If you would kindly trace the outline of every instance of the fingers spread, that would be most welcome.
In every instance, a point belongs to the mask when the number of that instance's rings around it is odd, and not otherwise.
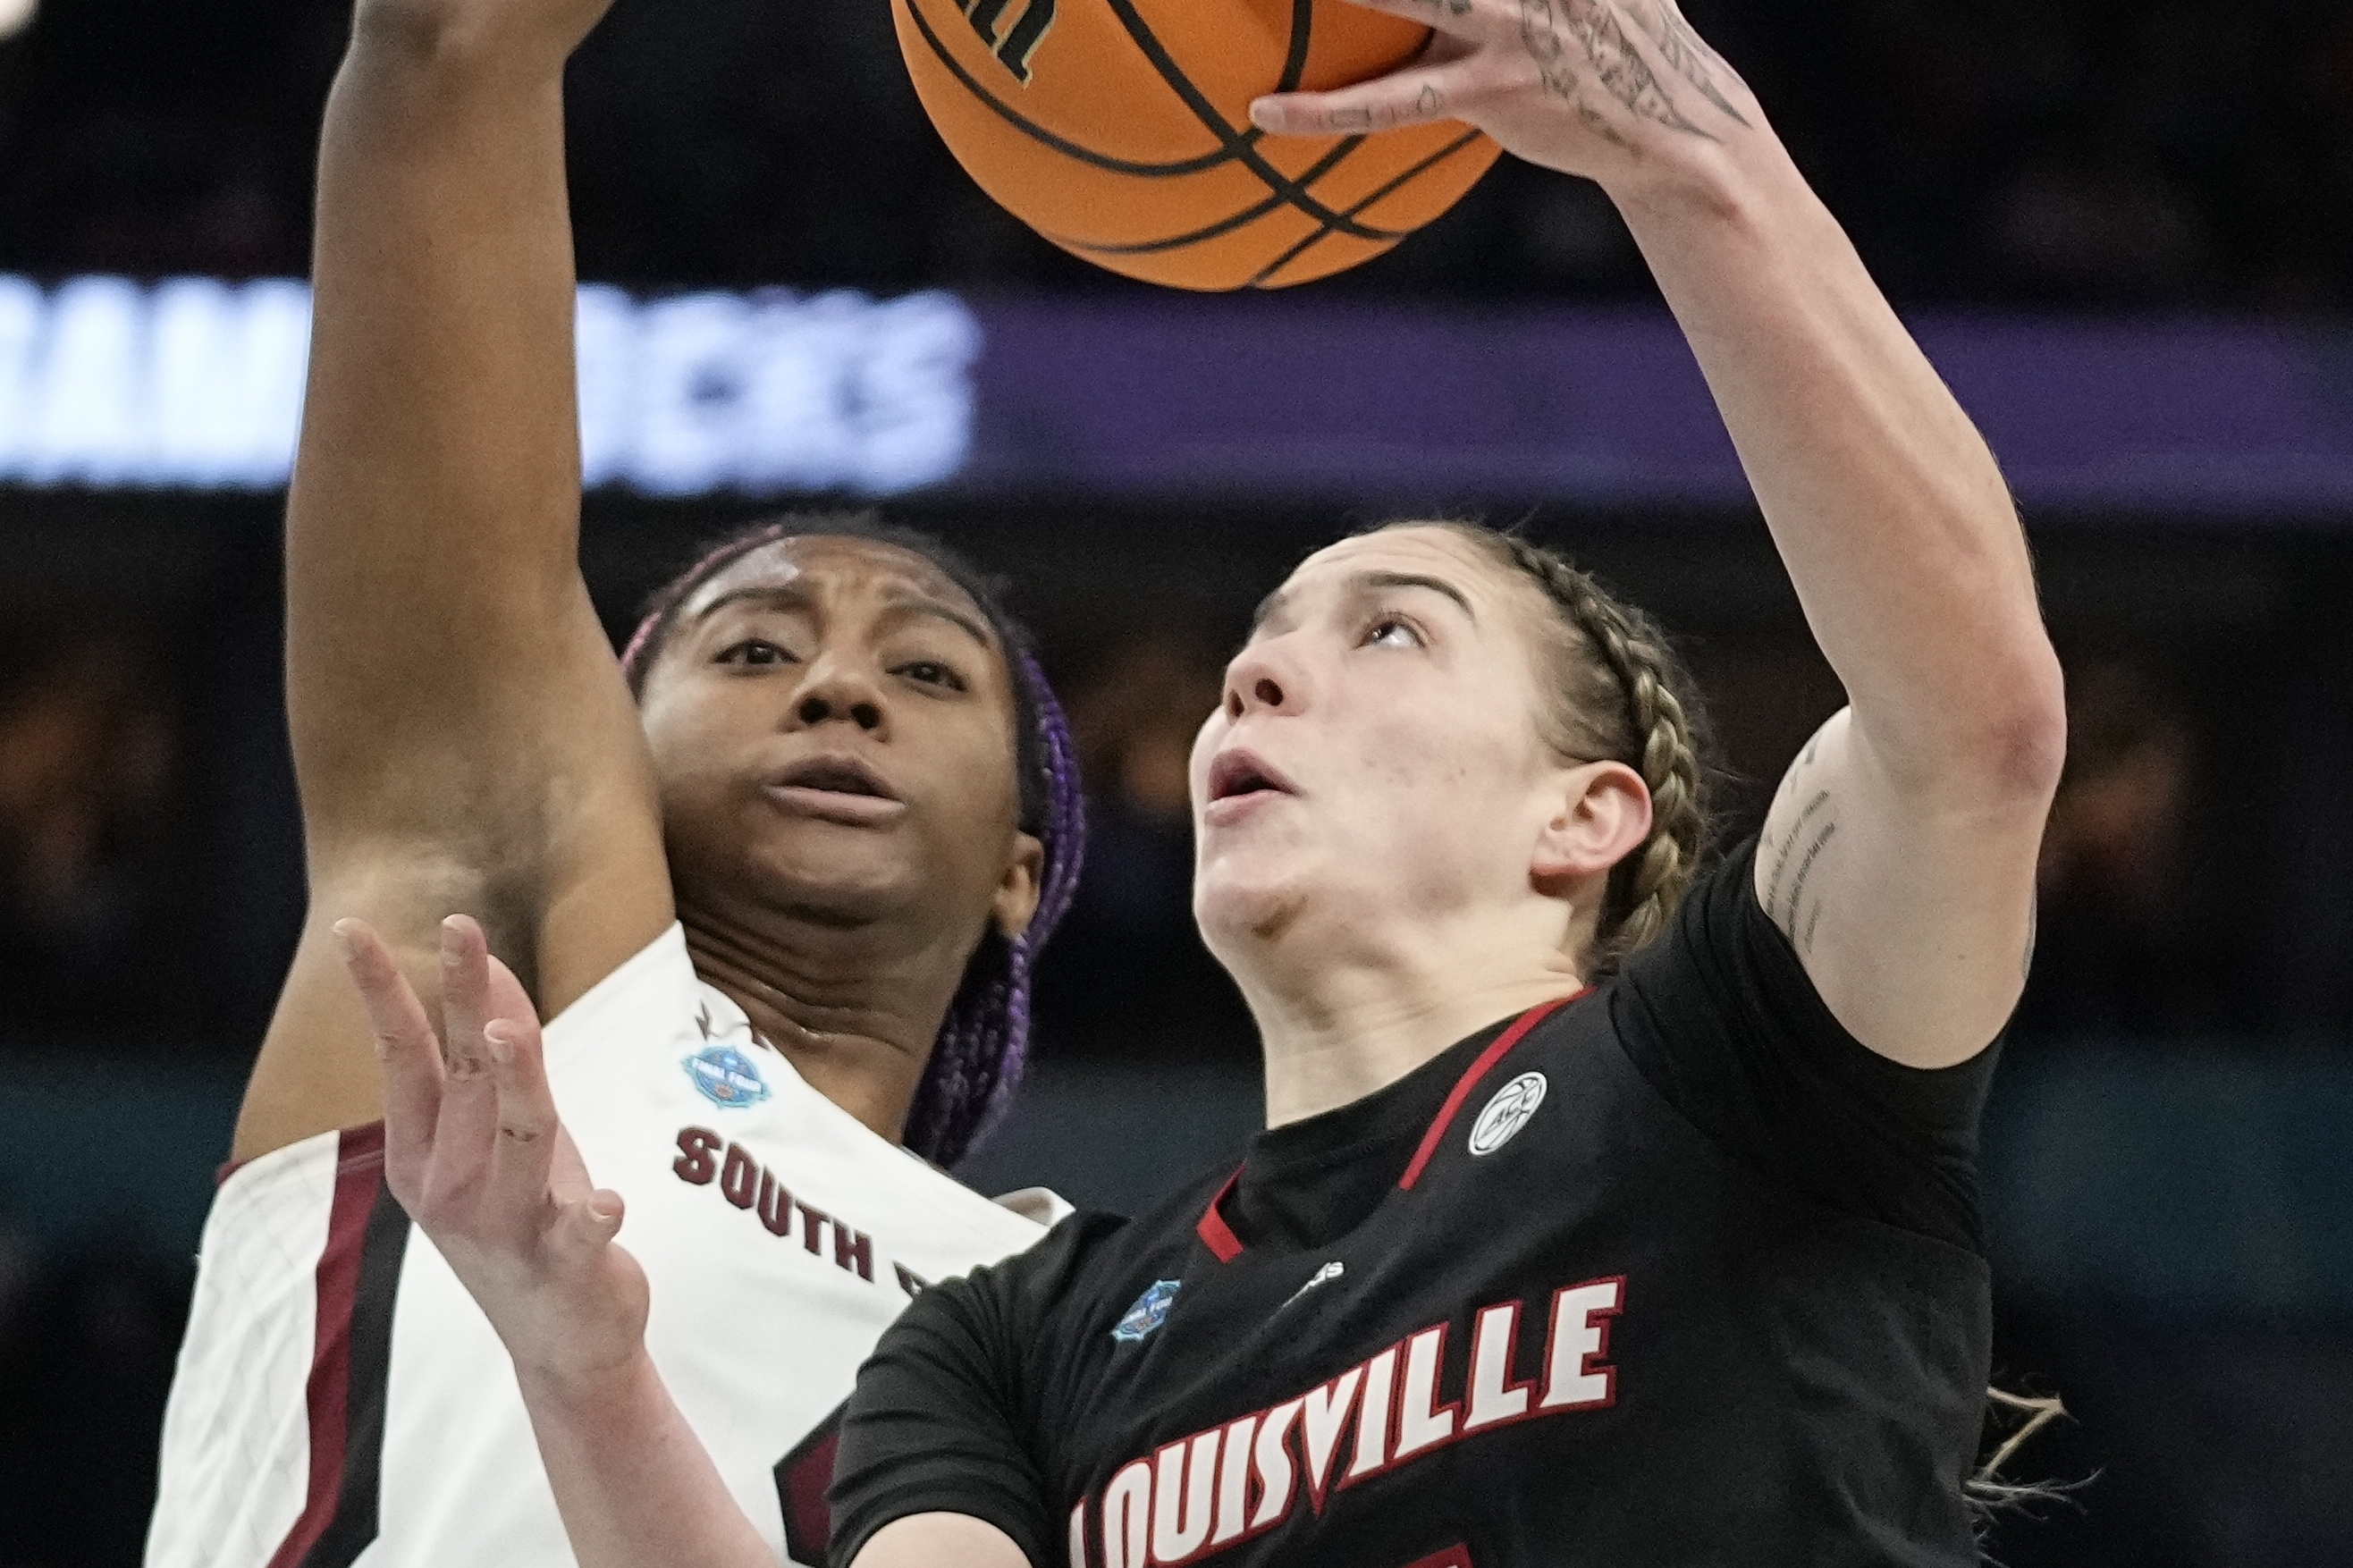
[[[440,935],[440,978],[442,986],[443,1039],[448,1066],[437,1131],[431,1198],[451,1198],[475,1192],[490,1173],[499,1117],[498,1096],[483,1028],[491,1017],[489,957],[480,927],[469,917],[455,914],[443,921]]]
[[[481,1028],[493,1015],[486,940],[478,922],[464,914],[453,914],[443,921],[440,930],[442,1006],[446,1047],[453,1078],[470,1078],[487,1070],[488,1060],[481,1038]]]
[[[561,1125],[544,1075],[540,1032],[534,1020],[491,1019],[484,1032],[495,1091],[496,1131],[484,1198],[495,1212],[518,1225],[528,1225],[554,1201],[549,1184]]]
[[[569,1256],[569,1260],[577,1262],[596,1254],[613,1242],[622,1226],[625,1210],[619,1194],[601,1188],[563,1206],[552,1240],[555,1249]]]
[[[431,1160],[445,1076],[439,1046],[423,1005],[378,935],[363,921],[346,918],[332,928],[369,1016],[383,1078],[388,1179],[403,1203],[413,1203],[421,1190],[425,1172]]]

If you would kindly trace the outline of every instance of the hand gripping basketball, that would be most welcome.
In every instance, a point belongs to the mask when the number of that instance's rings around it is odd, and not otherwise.
[[[624,1215],[618,1194],[594,1188],[578,1151],[559,1121],[544,1074],[540,1027],[529,997],[510,969],[488,952],[480,927],[466,916],[451,916],[441,927],[442,1037],[437,1037],[425,1009],[376,933],[357,919],[339,921],[334,929],[370,1017],[384,1087],[386,1178],[393,1194],[480,1304],[522,1373],[578,1384],[623,1369],[642,1352],[649,1295],[638,1261],[614,1242]]]
[[[1461,124],[1419,124],[1397,131],[1271,139],[1247,121],[1250,101],[1271,92],[1342,88],[1412,62],[1431,37],[1425,16],[1407,9],[1393,16],[1330,0],[890,0],[910,80],[946,145],[985,192],[1049,240],[1100,266],[1155,283],[1197,289],[1277,289],[1326,276],[1376,257],[1447,210],[1499,155],[1493,141]]]
[[[1261,129],[1284,135],[1376,132],[1452,118],[1479,128],[1520,158],[1610,184],[1642,174],[1665,174],[1682,158],[1764,124],[1761,110],[1739,76],[1693,31],[1671,0],[1347,0],[1352,5],[1426,22],[1435,30],[1430,47],[1411,63],[1380,77],[1335,90],[1271,95],[1253,101],[1250,117]]]

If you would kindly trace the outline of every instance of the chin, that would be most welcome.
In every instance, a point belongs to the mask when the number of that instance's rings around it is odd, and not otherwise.
[[[1219,958],[1275,940],[1293,927],[1308,902],[1308,888],[1293,878],[1242,878],[1222,873],[1204,874],[1197,886],[1194,906],[1196,919],[1206,943]]]
[[[757,903],[790,910],[800,917],[853,924],[891,914],[924,896],[923,879],[909,860],[905,845],[817,825],[818,831],[769,832],[749,845],[740,845],[724,865],[710,868]]]

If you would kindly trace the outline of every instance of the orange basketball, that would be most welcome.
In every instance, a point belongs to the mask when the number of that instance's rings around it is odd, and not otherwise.
[[[1268,91],[1335,89],[1378,74],[1412,58],[1429,37],[1425,26],[1334,0],[892,0],[899,39],[919,96],[949,148],[987,195],[1058,246],[1108,268],[1153,282],[1197,289],[1281,287],[1328,275],[1374,257],[1450,207],[1492,163],[1499,150],[1488,138],[1453,121],[1351,137],[1270,137],[1250,125],[1248,103]]]

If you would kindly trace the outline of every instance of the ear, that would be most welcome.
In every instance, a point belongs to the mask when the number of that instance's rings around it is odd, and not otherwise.
[[[1649,837],[1652,819],[1650,793],[1639,773],[1622,763],[1607,761],[1580,764],[1565,772],[1558,808],[1540,831],[1531,858],[1530,877],[1538,890],[1549,896],[1572,896],[1575,885],[1603,877]]]
[[[991,916],[998,931],[1008,941],[1018,937],[1026,930],[1035,913],[1040,899],[1044,856],[1042,842],[1031,834],[1016,832],[1008,859],[991,902]]]

